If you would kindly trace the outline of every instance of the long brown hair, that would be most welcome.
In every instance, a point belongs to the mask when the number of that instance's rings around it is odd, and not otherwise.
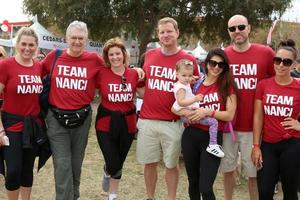
[[[217,80],[217,86],[218,92],[219,92],[222,99],[223,104],[226,105],[227,99],[229,95],[230,97],[231,90],[233,89],[235,94],[238,96],[238,91],[237,86],[234,80],[233,76],[230,71],[229,66],[229,61],[227,56],[224,51],[220,48],[216,48],[211,50],[210,50],[204,62],[205,62],[205,68],[206,74],[208,71],[208,67],[207,69],[208,61],[214,56],[218,56],[222,58],[225,64],[224,68],[222,72],[219,76]]]

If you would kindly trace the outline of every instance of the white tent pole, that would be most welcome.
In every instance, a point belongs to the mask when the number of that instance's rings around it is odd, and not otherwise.
[[[12,41],[13,38],[13,34],[14,26],[15,25],[11,24],[11,29],[10,38]],[[13,45],[11,48],[10,46],[10,54],[12,57],[13,53],[13,47],[14,49]]]

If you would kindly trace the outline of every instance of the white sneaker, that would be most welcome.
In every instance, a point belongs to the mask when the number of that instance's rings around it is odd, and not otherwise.
[[[116,197],[111,200],[119,200],[118,199],[118,198]],[[106,200],[110,200],[108,196],[108,199]]]
[[[274,194],[278,194],[279,190],[278,192],[278,183],[275,185]]]
[[[217,144],[213,144],[215,145],[208,145],[206,149],[207,152],[218,157],[223,158],[225,154],[224,153],[223,149],[221,148],[223,147]]]

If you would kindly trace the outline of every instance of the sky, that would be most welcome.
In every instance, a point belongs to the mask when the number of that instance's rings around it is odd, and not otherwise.
[[[22,8],[22,4],[23,0],[0,0],[0,23],[4,22],[3,21],[3,20],[7,20],[10,22],[16,22],[27,21],[31,19],[31,17],[28,17],[23,13]]]
[[[13,22],[28,21],[32,19],[33,18],[29,16],[29,17],[24,14],[22,10],[22,4],[23,0],[0,0],[0,23],[2,23],[5,19],[9,21],[9,22]],[[300,0],[293,0],[292,7],[285,12],[281,19],[287,21],[296,22],[300,22],[300,15],[299,11],[300,7]],[[298,11],[295,9],[298,8]]]
[[[292,5],[292,7],[290,8],[283,14],[282,19],[293,22],[300,22],[300,12],[299,14],[300,6],[300,0],[293,0]]]

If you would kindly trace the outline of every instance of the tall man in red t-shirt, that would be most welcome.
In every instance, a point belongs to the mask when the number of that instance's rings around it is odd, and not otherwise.
[[[243,174],[248,177],[248,184],[250,199],[254,200],[258,199],[258,196],[256,180],[256,169],[251,161],[251,153],[253,133],[252,131],[253,121],[253,109],[255,92],[257,84],[259,81],[267,77],[274,75],[273,61],[274,53],[272,49],[266,46],[250,43],[249,40],[250,26],[246,17],[241,15],[233,15],[228,22],[228,32],[233,44],[226,48],[225,51],[229,59],[231,70],[235,80],[239,89],[239,96],[238,105],[236,113],[236,122],[234,126],[234,129],[237,135],[237,141],[233,142],[229,134],[224,134],[223,141],[223,145],[225,156],[222,160],[220,168],[224,175],[224,182],[225,200],[231,200],[235,183],[234,172],[237,166],[238,154],[239,150],[241,153]]]
[[[197,63],[194,57],[178,47],[177,40],[179,36],[179,32],[177,23],[173,18],[166,17],[158,21],[158,37],[162,47],[148,51],[145,55],[143,68],[145,72],[146,76],[145,93],[143,99],[144,101],[142,106],[138,123],[139,132],[137,142],[137,161],[145,165],[144,171],[144,175],[148,199],[154,199],[155,190],[157,179],[157,164],[160,160],[162,155],[166,169],[165,178],[168,191],[168,200],[175,200],[178,181],[178,170],[177,166],[178,160],[181,150],[180,142],[183,129],[182,123],[180,122],[179,117],[171,112],[171,108],[175,100],[173,92],[173,86],[176,81],[176,72],[175,70],[176,62],[182,59],[187,59],[193,61],[196,70]],[[198,75],[197,69],[195,74]]]

